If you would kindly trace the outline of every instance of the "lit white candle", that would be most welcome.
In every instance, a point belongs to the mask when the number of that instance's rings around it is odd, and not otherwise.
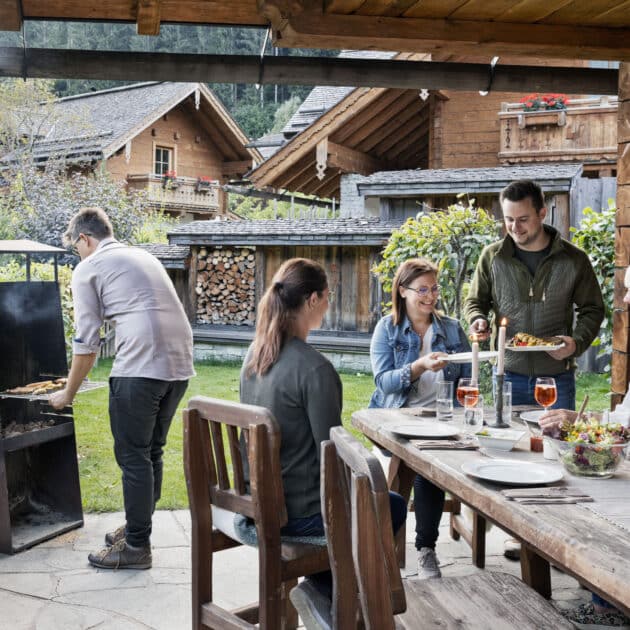
[[[479,343],[477,340],[477,335],[475,334],[473,335],[472,350],[472,373],[471,375],[474,382],[478,384],[479,368]]]
[[[504,372],[505,346],[506,346],[506,329],[507,321],[504,317],[501,321],[501,324],[499,328],[498,339],[498,351],[497,368],[496,373],[503,376]]]

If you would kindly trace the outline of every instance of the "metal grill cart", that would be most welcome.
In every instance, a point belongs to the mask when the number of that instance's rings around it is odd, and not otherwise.
[[[18,282],[0,282],[0,553],[11,554],[83,525],[83,520],[73,416],[71,407],[58,412],[49,407],[47,395],[12,395],[5,391],[29,383],[65,377],[68,372],[58,276],[58,258],[65,250],[25,240],[19,241],[0,241],[0,253],[25,256],[26,280]],[[33,281],[31,277],[31,259],[42,255],[52,256],[54,263],[54,281]]]

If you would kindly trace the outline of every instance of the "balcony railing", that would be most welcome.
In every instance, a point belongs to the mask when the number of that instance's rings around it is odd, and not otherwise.
[[[602,96],[582,99],[572,99],[565,110],[554,110],[523,111],[522,103],[504,103],[499,114],[500,128],[500,144],[499,161],[505,164],[557,161],[611,163],[616,162],[617,152],[617,97]]]
[[[146,191],[148,199],[151,203],[162,206],[166,209],[177,209],[201,212],[217,212],[220,208],[219,192],[220,188],[218,184],[213,182],[199,182],[196,178],[184,177],[169,178],[165,180],[162,176],[150,174],[129,174],[127,178],[128,186],[133,189]]]

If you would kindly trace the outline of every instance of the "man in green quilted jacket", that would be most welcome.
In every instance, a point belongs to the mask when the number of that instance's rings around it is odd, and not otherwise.
[[[491,347],[496,347],[497,328],[502,319],[507,319],[507,339],[520,332],[542,337],[559,336],[564,342],[562,349],[546,352],[505,352],[505,380],[512,382],[513,405],[535,404],[534,391],[536,376],[552,376],[556,380],[558,395],[555,408],[575,409],[575,359],[588,348],[597,335],[604,317],[604,307],[600,287],[587,254],[561,237],[556,229],[543,223],[547,213],[542,189],[532,180],[517,180],[504,188],[500,197],[507,236],[482,250],[463,311],[470,325],[470,331],[486,339],[489,334],[489,313],[493,313]]]

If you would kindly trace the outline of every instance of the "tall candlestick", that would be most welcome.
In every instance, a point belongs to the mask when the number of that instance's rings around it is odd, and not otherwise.
[[[507,321],[504,317],[501,321],[501,324],[499,328],[498,339],[498,350],[497,369],[496,371],[497,375],[503,375],[504,373],[505,352],[506,340],[506,327]]]
[[[474,382],[478,385],[479,367],[479,344],[477,340],[477,334],[473,335],[472,350],[472,371],[471,375]]]

